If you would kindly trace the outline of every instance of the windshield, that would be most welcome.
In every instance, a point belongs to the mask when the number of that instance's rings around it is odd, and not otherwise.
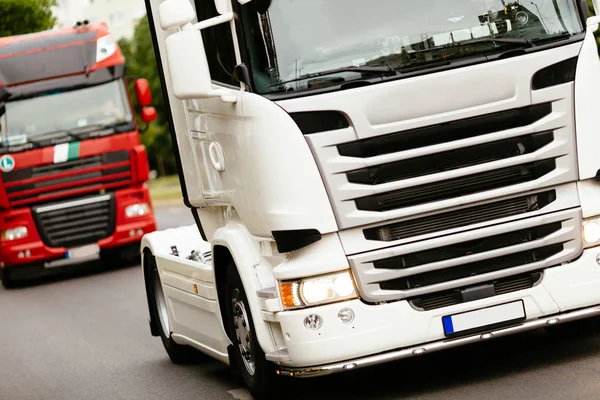
[[[425,69],[458,59],[485,55],[567,39],[583,30],[575,0],[530,0],[524,1],[482,0],[379,0],[372,2],[361,0],[273,0],[268,12],[263,15],[251,11],[251,6],[244,9],[244,27],[248,42],[255,89],[259,93],[306,90],[381,75],[374,72],[340,71],[315,77],[320,72],[353,66],[386,66],[401,72],[417,67]],[[514,39],[495,42],[490,39]]]
[[[125,122],[131,122],[133,119],[123,81],[117,80],[102,85],[66,92],[56,91],[38,97],[6,103],[6,110],[2,133],[3,140],[10,144],[18,144],[44,137],[52,133],[59,133],[71,130],[95,126],[110,126]]]

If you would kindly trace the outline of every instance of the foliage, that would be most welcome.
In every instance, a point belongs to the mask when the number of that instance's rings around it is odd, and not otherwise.
[[[54,27],[56,23],[56,19],[53,14],[52,7],[57,5],[56,0],[0,0],[0,37],[31,33],[50,29]]]
[[[172,143],[170,137],[168,125],[168,115],[165,107],[160,79],[147,17],[143,17],[136,27],[132,40],[122,39],[118,41],[127,61],[127,74],[133,95],[133,82],[138,78],[145,78],[149,82],[153,97],[153,105],[157,111],[158,117],[141,136],[143,142],[147,149],[151,168],[157,169],[160,175],[169,175],[177,172]],[[136,109],[138,116],[140,108],[136,104]]]

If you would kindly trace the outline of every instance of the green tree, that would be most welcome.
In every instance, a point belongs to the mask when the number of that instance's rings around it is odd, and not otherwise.
[[[148,20],[145,16],[138,22],[132,40],[122,39],[118,42],[127,60],[127,75],[131,84],[138,78],[148,79],[153,96],[153,105],[157,111],[158,117],[142,135],[142,141],[148,151],[149,161],[152,168],[157,169],[160,175],[166,175],[176,173],[176,164],[173,153],[173,149],[168,127],[168,117],[165,106],[162,91]],[[140,107],[135,105],[138,112]]]
[[[54,27],[56,23],[56,19],[53,14],[52,7],[57,5],[56,0],[0,0],[0,37],[31,33],[50,29]]]

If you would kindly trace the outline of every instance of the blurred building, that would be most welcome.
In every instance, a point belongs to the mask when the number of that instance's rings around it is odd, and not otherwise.
[[[98,21],[103,21],[107,23],[110,30],[116,39],[123,37],[131,38],[137,23],[146,13],[144,0],[58,0],[58,7],[55,8],[55,14],[58,20],[58,27],[71,26],[76,22],[85,19],[93,22]]]

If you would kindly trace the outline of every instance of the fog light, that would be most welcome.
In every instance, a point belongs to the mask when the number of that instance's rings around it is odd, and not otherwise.
[[[133,229],[129,231],[129,235],[130,237],[134,237],[135,235],[135,229],[134,231]]]
[[[323,322],[321,317],[315,314],[311,314],[304,319],[304,324],[305,328],[311,331],[315,331],[320,329],[322,325]]]
[[[25,255],[23,251],[20,251],[18,254],[18,258],[20,259],[24,258]]]
[[[137,231],[137,235],[140,236],[142,236],[144,232],[143,231],[142,229],[138,229]]]
[[[149,204],[145,203],[140,203],[138,204],[134,204],[129,206],[125,209],[125,213],[127,218],[140,217],[150,213],[150,208]]]
[[[584,240],[589,243],[594,243],[600,241],[600,225],[597,223],[599,222],[595,220],[593,221],[589,221],[585,223],[583,228],[584,232]]]
[[[345,324],[349,324],[353,322],[355,317],[354,311],[348,308],[344,308],[338,313],[338,317],[341,321],[341,322]]]
[[[1,236],[3,241],[10,241],[27,237],[28,233],[28,232],[27,228],[23,226],[18,226],[20,227],[11,228],[6,230],[2,232],[2,236]]]

